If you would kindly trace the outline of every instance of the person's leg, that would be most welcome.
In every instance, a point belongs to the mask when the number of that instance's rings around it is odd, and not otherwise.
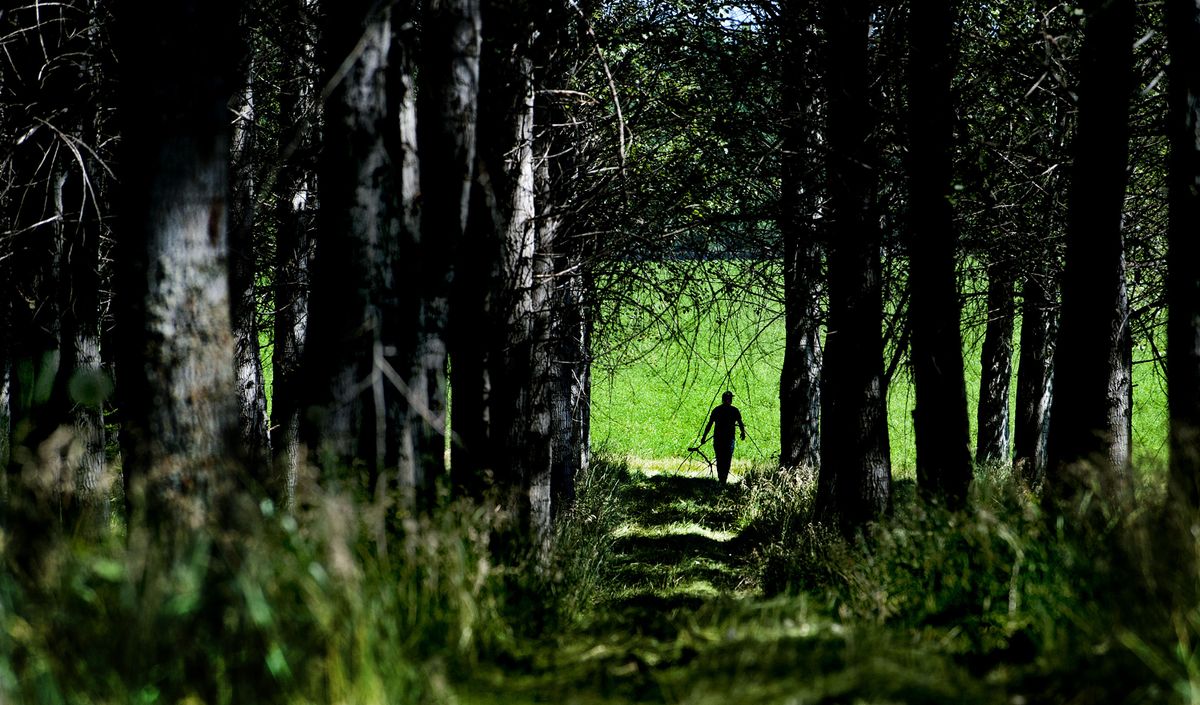
[[[717,472],[719,482],[725,484],[729,475],[733,451],[733,441],[727,442],[714,442],[714,450],[716,458]]]

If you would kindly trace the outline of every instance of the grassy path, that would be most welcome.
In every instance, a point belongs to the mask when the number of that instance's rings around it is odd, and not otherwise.
[[[757,586],[753,549],[744,539],[746,490],[738,483],[722,486],[704,475],[652,474],[634,470],[618,494],[626,518],[613,534],[613,553],[593,610],[581,623],[491,673],[489,693],[476,693],[480,702],[539,703],[677,703],[727,705],[739,703],[970,702],[997,700],[980,691],[974,679],[944,676],[962,671],[941,663],[942,655],[923,653],[880,629],[848,628],[833,618],[830,606],[805,594],[765,598]]]

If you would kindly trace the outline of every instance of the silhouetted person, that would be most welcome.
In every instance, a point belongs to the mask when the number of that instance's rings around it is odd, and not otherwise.
[[[746,439],[746,432],[740,410],[732,405],[733,393],[727,390],[722,396],[722,404],[713,409],[702,435],[701,446],[707,441],[709,431],[713,429],[713,442],[719,480],[723,485],[727,480],[735,444],[735,425],[740,427],[742,441]]]

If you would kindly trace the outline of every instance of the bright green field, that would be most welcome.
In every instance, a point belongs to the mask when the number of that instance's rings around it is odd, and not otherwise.
[[[709,412],[726,388],[735,392],[734,404],[741,409],[751,439],[739,444],[735,457],[752,461],[767,460],[779,454],[779,380],[783,359],[784,323],[766,298],[760,302],[718,302],[698,320],[670,321],[674,327],[690,334],[663,341],[661,333],[646,333],[650,342],[635,340],[618,347],[624,357],[637,358],[623,365],[600,358],[593,377],[592,444],[608,451],[643,459],[683,458],[698,439]],[[1134,388],[1134,460],[1137,467],[1148,470],[1160,467],[1165,460],[1167,431],[1165,385],[1159,366],[1152,362],[1148,344],[1135,349]],[[907,371],[902,365],[889,387],[888,406],[893,469],[898,477],[913,477],[915,456],[911,419],[914,402],[913,388]],[[984,324],[979,292],[968,292],[963,319],[964,354],[972,440],[974,435]],[[1010,401],[1014,408],[1019,347],[1015,339]],[[1019,316],[1014,328],[1019,333]]]

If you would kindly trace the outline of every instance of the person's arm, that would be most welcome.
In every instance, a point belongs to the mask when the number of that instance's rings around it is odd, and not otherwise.
[[[707,442],[708,435],[713,426],[714,422],[714,416],[710,413],[709,419],[702,434],[702,438],[700,443],[703,444]]]
[[[741,440],[746,440],[746,430],[739,410],[736,421],[741,430]]]

